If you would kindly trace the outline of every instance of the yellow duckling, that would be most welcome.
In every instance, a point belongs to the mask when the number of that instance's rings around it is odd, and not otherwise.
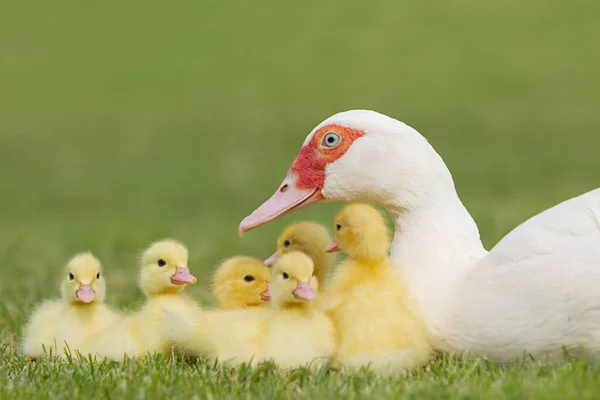
[[[326,228],[320,224],[312,222],[301,222],[290,225],[282,232],[277,241],[277,251],[271,256],[265,260],[265,264],[269,266],[273,265],[281,255],[294,251],[299,251],[308,255],[314,261],[314,272],[321,288],[325,287],[326,283],[327,275],[334,258],[333,254],[325,252],[325,248],[332,240],[331,236]]]
[[[118,315],[104,304],[106,285],[101,272],[101,263],[90,253],[84,253],[74,256],[68,263],[61,284],[61,300],[45,301],[34,311],[24,330],[24,338],[22,344],[22,350],[25,355],[33,359],[40,358],[47,354],[44,350],[58,356],[63,356],[68,348],[75,356],[74,350],[84,353],[80,347],[88,337],[111,325],[118,319]]]
[[[390,242],[389,234],[382,215],[372,206],[361,204],[353,204],[345,207],[335,218],[335,240],[327,247],[327,251],[343,250],[350,258],[341,263],[335,272],[324,303],[337,328],[339,344],[335,361],[346,367],[353,368],[370,365],[372,370],[381,373],[392,373],[422,365],[430,359],[431,349],[425,327],[400,272],[393,267],[388,258],[388,250]]]
[[[270,300],[270,286],[269,281],[270,275],[269,270],[260,260],[250,257],[241,256],[231,258],[222,263],[215,273],[213,287],[213,293],[219,308],[224,309],[235,309],[259,306]]]
[[[194,313],[198,307],[195,302],[182,292],[186,285],[196,283],[197,279],[191,274],[188,268],[188,250],[180,243],[173,240],[163,240],[153,244],[143,254],[141,262],[140,285],[141,289],[146,296],[146,302],[139,311],[128,316],[92,339],[89,345],[89,351],[104,357],[116,360],[122,359],[126,355],[130,357],[137,357],[152,353],[168,353],[171,349],[162,337],[160,328],[164,318],[163,309],[184,313]]]
[[[199,312],[192,318],[168,312],[168,316],[163,327],[166,337],[189,354],[218,358],[220,362],[253,363],[262,360],[274,360],[280,367],[291,368],[306,365],[318,366],[329,361],[335,349],[333,326],[324,313],[316,309],[312,304],[317,294],[318,283],[313,274],[313,261],[303,253],[294,252],[282,256],[271,271],[271,307],[258,307],[239,310],[216,310]]]
[[[330,362],[335,350],[334,328],[328,317],[314,306],[314,301],[317,296],[318,286],[318,280],[314,274],[314,264],[309,256],[301,252],[290,252],[281,256],[272,269],[272,307],[278,311],[268,321],[263,340],[263,350],[262,359],[273,360],[282,368],[291,368],[303,366],[310,364],[314,368]]]

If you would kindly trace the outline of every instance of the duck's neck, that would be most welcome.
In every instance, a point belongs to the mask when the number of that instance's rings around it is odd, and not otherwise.
[[[487,253],[482,244],[477,226],[471,216],[463,205],[455,191],[451,190],[437,197],[430,193],[427,199],[419,202],[417,207],[408,207],[396,205],[388,206],[388,210],[395,221],[395,232],[390,251],[390,256],[394,266],[402,271],[412,293],[420,307],[426,322],[435,337],[437,331],[443,332],[445,316],[447,312],[446,305],[457,282],[464,272]]]

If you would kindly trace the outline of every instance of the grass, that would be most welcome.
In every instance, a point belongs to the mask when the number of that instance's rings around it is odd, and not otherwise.
[[[597,50],[599,4],[587,1],[435,1],[422,4],[392,1],[302,2],[285,4],[273,1],[239,3],[174,1],[170,3],[110,0],[90,5],[61,0],[54,2],[12,2],[0,12],[0,328],[0,398],[137,397],[141,398],[290,397],[339,397],[532,398],[536,397],[592,398],[600,387],[598,365],[576,362],[548,365],[528,361],[505,367],[455,358],[433,362],[427,369],[405,377],[386,379],[367,374],[353,376],[297,371],[279,377],[268,364],[255,371],[229,371],[198,362],[158,358],[123,364],[53,363],[25,364],[16,348],[29,310],[44,298],[58,295],[58,271],[73,253],[90,249],[103,261],[109,285],[109,302],[121,308],[135,308],[142,300],[136,288],[137,256],[149,242],[170,235],[189,245],[193,272],[205,279],[189,291],[201,301],[210,303],[206,283],[215,264],[233,254],[270,255],[278,232],[292,220],[311,219],[329,224],[338,204],[314,206],[237,238],[237,223],[275,190],[308,131],[326,116],[349,108],[371,108],[401,119],[425,134],[449,165],[463,201],[478,223],[487,248],[526,218],[558,202],[598,186],[599,156],[600,54]]]

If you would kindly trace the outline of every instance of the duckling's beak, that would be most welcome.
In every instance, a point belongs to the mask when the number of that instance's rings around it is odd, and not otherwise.
[[[171,278],[171,283],[179,285],[188,284],[193,284],[197,282],[197,279],[190,273],[188,268],[178,267],[176,267],[176,271],[175,273]]]
[[[313,300],[316,296],[316,294],[308,282],[306,282],[298,281],[297,287],[296,288],[293,293],[294,297],[298,299],[309,300]]]
[[[296,172],[289,172],[277,191],[273,194],[271,198],[258,207],[254,212],[242,220],[239,226],[239,235],[241,236],[246,232],[279,217],[317,202],[324,199],[320,187],[298,187],[296,183]]]
[[[89,303],[93,301],[95,296],[95,293],[91,285],[88,285],[80,284],[79,288],[76,293],[77,298],[83,302],[85,303]]]
[[[260,294],[261,298],[261,299],[266,300],[270,300],[271,298],[270,285],[271,284],[267,282],[267,289],[263,292]]]
[[[275,264],[278,258],[278,255],[276,251],[274,254],[269,257],[270,258],[265,259],[264,263],[265,265],[270,267]]]
[[[336,241],[334,240],[325,248],[325,252],[330,253],[341,251]]]

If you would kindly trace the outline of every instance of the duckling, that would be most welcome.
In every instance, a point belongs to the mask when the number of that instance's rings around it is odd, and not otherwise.
[[[325,252],[325,248],[332,240],[331,236],[326,228],[320,224],[312,222],[300,222],[288,226],[281,234],[277,240],[277,251],[271,256],[265,260],[265,264],[269,266],[273,265],[281,255],[294,251],[299,251],[308,255],[314,261],[314,272],[321,288],[325,287],[328,273],[334,258],[333,254]]]
[[[250,257],[241,256],[231,258],[222,263],[214,275],[213,293],[219,308],[224,309],[234,309],[258,306],[270,300],[269,270],[260,260]]]
[[[350,257],[341,263],[337,268],[323,304],[335,324],[338,335],[338,348],[336,356],[336,362],[350,369],[370,365],[371,369],[380,373],[392,373],[422,365],[428,361],[431,355],[430,342],[423,322],[401,273],[393,267],[388,257],[390,238],[382,215],[373,207],[363,204],[351,204],[342,209],[335,219],[335,239],[326,249],[330,252],[342,250]]]
[[[128,316],[94,337],[89,346],[89,351],[104,357],[116,360],[122,359],[126,355],[130,357],[137,357],[152,353],[169,353],[171,348],[161,335],[160,329],[164,318],[163,309],[175,311],[185,314],[195,312],[199,306],[190,298],[182,292],[186,285],[196,283],[197,279],[190,273],[188,266],[188,251],[185,246],[176,241],[168,239],[154,243],[143,253],[141,261],[140,286],[146,297],[146,302],[139,311]]]
[[[272,360],[283,368],[292,368],[309,364],[316,367],[328,362],[335,349],[333,325],[324,313],[313,307],[312,303],[317,295],[318,283],[313,274],[313,261],[306,255],[299,252],[292,252],[282,256],[271,271],[271,300],[270,307],[259,307],[236,310],[215,310],[199,312],[192,318],[167,312],[167,319],[163,327],[166,336],[185,351],[191,354],[216,358],[221,362],[246,363],[252,364],[262,360]]]
[[[88,338],[104,328],[114,323],[120,316],[104,304],[106,289],[106,285],[102,273],[101,263],[90,253],[82,253],[74,256],[68,263],[61,282],[61,300],[48,300],[41,304],[33,313],[28,323],[24,329],[24,337],[21,348],[24,354],[31,359],[36,359],[44,356],[51,352],[58,357],[64,356],[68,348],[71,352],[76,351],[85,354],[80,347]]]
[[[314,301],[317,295],[319,285],[314,273],[314,262],[309,256],[300,251],[287,252],[278,259],[271,272],[272,288],[272,307],[277,311],[269,321],[263,339],[263,359],[272,359],[282,368],[294,368],[310,364],[313,367],[319,367],[330,362],[335,350],[334,329],[333,324],[325,314],[314,306]]]

